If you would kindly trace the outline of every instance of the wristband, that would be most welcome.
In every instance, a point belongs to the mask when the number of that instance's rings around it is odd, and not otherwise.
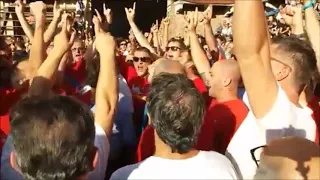
[[[303,8],[304,12],[307,8],[308,9],[313,7],[313,1],[308,1],[310,2],[306,4]]]

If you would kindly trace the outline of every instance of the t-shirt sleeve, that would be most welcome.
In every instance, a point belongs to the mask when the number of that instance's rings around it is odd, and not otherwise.
[[[293,135],[301,137],[306,137],[304,129],[295,129],[294,127],[298,120],[297,113],[297,108],[291,103],[283,89],[278,85],[278,90],[277,97],[272,107],[269,111],[264,117],[260,118],[256,121],[258,125],[262,130],[261,132],[265,132],[266,142],[267,143],[277,138],[289,136]],[[249,104],[247,95],[244,96],[244,101],[248,106],[251,111],[251,108]]]
[[[110,147],[109,141],[103,129],[99,125],[95,125],[95,129],[96,133],[95,137],[95,141],[94,143],[98,150],[98,160],[95,169],[91,172],[89,173],[88,178],[90,180],[103,180],[105,177],[105,175],[107,167],[108,159],[109,155]]]

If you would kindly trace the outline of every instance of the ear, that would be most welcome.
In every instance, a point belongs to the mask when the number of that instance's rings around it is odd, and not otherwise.
[[[22,174],[19,168],[17,167],[16,162],[16,156],[14,152],[12,151],[10,154],[10,163],[12,168],[15,169],[18,173]]]
[[[97,165],[99,156],[99,153],[97,152],[99,152],[97,147],[94,146],[93,150],[92,148],[92,158],[93,156],[92,161],[92,167],[91,171],[93,171]]]
[[[277,72],[275,76],[277,81],[281,81],[288,77],[291,71],[289,67],[285,66],[284,66],[281,70]]]
[[[226,87],[230,85],[232,81],[231,78],[224,78],[224,80],[222,82],[223,87]]]

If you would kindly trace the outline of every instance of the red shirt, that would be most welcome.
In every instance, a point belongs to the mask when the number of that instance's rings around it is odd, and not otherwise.
[[[80,60],[76,62],[70,66],[67,66],[64,73],[65,78],[64,80],[61,88],[65,91],[67,95],[72,95],[76,93],[77,93],[78,89],[83,83],[87,75],[86,67],[85,63],[83,59],[80,59]]]
[[[199,76],[198,78],[194,79],[193,82],[195,86],[201,94],[203,94],[207,92],[207,89],[204,82],[203,81]]]
[[[203,137],[198,139],[207,141],[207,143],[203,142],[201,144],[211,143],[212,147],[209,146],[205,148],[213,148],[210,150],[214,150],[223,154],[224,154],[231,140],[235,133],[242,123],[246,117],[249,111],[245,103],[241,100],[237,99],[232,101],[222,102],[215,102],[213,101],[207,112],[204,120],[208,125],[203,127],[202,132],[203,130],[203,135],[207,136],[207,138]],[[209,124],[212,128],[209,128]]]
[[[84,59],[80,59],[69,67],[68,65],[64,73],[65,78],[61,86],[62,87],[57,88],[59,93],[64,95],[73,96],[75,97],[84,103],[88,105],[91,104],[91,92],[89,91],[85,93],[81,94],[81,88],[84,84],[85,79],[87,75],[86,65]]]
[[[5,134],[8,134],[10,130],[9,117],[9,111],[12,106],[21,98],[22,93],[16,90],[12,89],[4,89],[0,88],[0,127],[1,131]]]
[[[133,94],[145,96],[147,95],[149,91],[150,85],[147,80],[147,78],[138,76],[137,76],[133,78],[132,79],[128,84],[133,93]]]
[[[153,155],[155,151],[154,133],[154,129],[152,126],[148,125],[144,130],[141,135],[137,150],[137,161],[140,162],[149,157]]]
[[[125,61],[125,57],[123,56],[118,56],[117,59],[118,59],[119,67],[120,74],[125,78],[129,85],[132,80],[132,79],[138,76],[134,67],[128,65]]]
[[[236,100],[219,103],[213,100],[205,116],[204,121],[199,134],[197,143],[194,147],[198,150],[208,151],[215,150],[219,152],[224,154],[227,147],[230,141],[234,134],[241,124],[247,115],[249,111],[245,103],[238,99]],[[138,163],[139,162],[153,155],[155,151],[154,133],[154,129],[150,125],[145,128],[142,134],[138,145],[137,154]]]
[[[308,106],[313,112],[312,117],[315,121],[316,125],[316,136],[315,143],[318,144],[320,143],[319,141],[319,137],[320,123],[320,107],[318,101],[319,100],[317,96],[314,96],[311,101],[308,105]]]

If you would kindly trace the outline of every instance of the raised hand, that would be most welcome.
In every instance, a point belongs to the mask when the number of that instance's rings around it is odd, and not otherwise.
[[[106,32],[103,28],[102,20],[100,15],[98,11],[96,11],[97,14],[98,15],[93,17],[93,22],[95,29],[96,41],[95,39],[96,47],[97,51],[101,54],[103,51],[104,53],[106,49],[111,50],[111,49],[115,50],[116,46],[116,43],[113,37],[111,34]]]
[[[152,25],[152,28],[151,26],[150,32],[155,33],[159,32],[158,31],[158,20],[156,20],[156,23]]]
[[[59,48],[62,52],[67,52],[73,44],[74,40],[75,40],[76,32],[72,31],[71,28],[72,24],[70,23],[73,21],[70,21],[71,17],[69,16],[64,16],[64,18],[60,33],[57,34],[54,39],[54,46]]]
[[[111,9],[107,8],[109,9],[107,9],[105,4],[103,4],[103,13],[106,19],[106,22],[109,24],[113,23],[112,22],[112,13]]]
[[[133,6],[133,8],[128,8],[130,9],[126,8],[125,9],[125,13],[126,11],[127,20],[130,22],[128,23],[133,22],[134,22],[135,14],[136,3],[134,3]]]
[[[302,14],[302,6],[300,5],[296,6],[287,6],[279,11],[281,15],[284,19],[287,25],[294,26],[301,22]]]
[[[53,7],[53,18],[58,19],[61,17],[62,10],[59,5],[57,1],[55,1]]]
[[[213,15],[213,6],[211,5],[209,5],[205,11],[203,13],[203,19],[204,17],[203,22],[203,23],[207,24],[205,23],[210,23],[211,21],[211,19]]]
[[[167,17],[163,19],[163,23],[165,26],[169,26],[170,21],[169,17]]]
[[[197,9],[193,12],[188,12],[187,16],[186,17],[186,18],[188,25],[187,25],[189,32],[193,32],[197,30],[196,29],[198,21],[198,8],[195,8]]]
[[[36,20],[40,18],[43,18],[43,16],[46,10],[46,4],[44,2],[40,1],[37,1],[30,3],[30,9],[32,13],[33,13],[36,19]]]
[[[24,10],[25,4],[21,1],[23,0],[19,0],[15,1],[14,5],[15,3],[15,10],[16,14],[22,14]]]
[[[68,20],[67,25],[67,30],[70,31],[71,31],[74,20],[73,16],[72,15],[72,14],[65,12],[62,14],[62,17],[60,23],[59,22],[58,27],[62,27],[66,20],[67,22]]]

